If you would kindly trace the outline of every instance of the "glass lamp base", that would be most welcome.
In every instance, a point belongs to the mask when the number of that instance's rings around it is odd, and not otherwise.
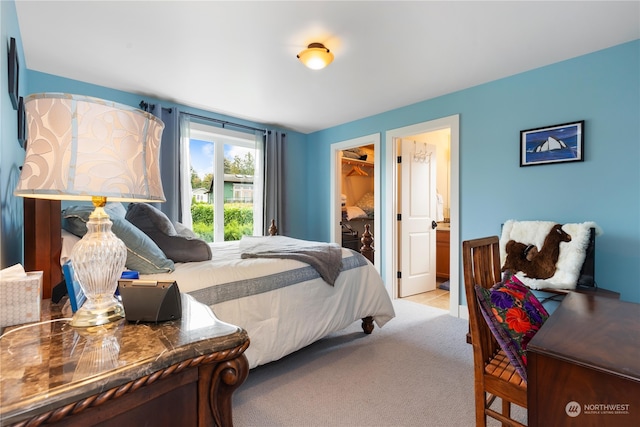
[[[74,314],[70,324],[75,327],[88,327],[101,325],[116,321],[125,317],[124,309],[121,303],[114,299],[114,304],[105,307],[93,308],[88,308],[86,304],[77,310]]]
[[[91,214],[87,223],[87,232],[84,236],[73,248],[71,257],[77,279],[86,298],[85,302],[75,313],[70,324],[76,327],[86,327],[103,325],[125,317],[123,305],[114,297],[118,284],[118,280],[124,270],[127,253],[126,245],[111,231],[112,223],[103,207],[106,202],[102,197],[94,200],[95,209]]]

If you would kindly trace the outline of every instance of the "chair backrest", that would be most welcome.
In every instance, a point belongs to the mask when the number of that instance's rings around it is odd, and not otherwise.
[[[474,355],[474,365],[476,370],[484,370],[484,365],[498,351],[499,346],[482,315],[476,296],[474,286],[479,285],[485,288],[490,288],[501,280],[501,271],[499,247],[499,240],[498,236],[487,237],[463,241],[462,245],[463,267],[465,291],[469,313],[469,323]]]

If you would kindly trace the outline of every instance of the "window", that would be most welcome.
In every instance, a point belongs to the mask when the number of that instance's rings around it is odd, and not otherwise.
[[[261,234],[262,226],[262,135],[229,130],[213,125],[192,121],[188,121],[188,138],[183,138],[183,143],[188,145],[188,164],[191,187],[191,206],[192,229],[201,238],[209,242],[238,240],[245,235]],[[186,163],[180,167],[188,167]]]
[[[253,201],[253,184],[233,184],[233,201],[240,202],[244,203]]]

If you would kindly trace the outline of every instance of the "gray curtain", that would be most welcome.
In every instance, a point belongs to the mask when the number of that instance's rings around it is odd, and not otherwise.
[[[161,172],[163,189],[166,202],[153,205],[166,214],[169,219],[173,222],[181,222],[180,181],[180,169],[179,165],[180,157],[179,112],[177,108],[163,108],[161,104],[148,104],[143,101],[140,105],[141,108],[153,114],[162,120],[165,125],[162,137],[160,152],[160,168]]]
[[[284,212],[285,200],[284,165],[284,150],[286,136],[284,133],[273,131],[268,131],[265,135],[264,154],[265,152],[264,165],[264,235],[268,235],[268,229],[273,219],[278,227],[278,234],[285,234],[286,226],[286,220]]]

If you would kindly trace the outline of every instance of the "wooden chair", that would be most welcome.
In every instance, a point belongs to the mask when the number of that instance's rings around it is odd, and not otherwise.
[[[492,334],[481,312],[475,295],[474,285],[479,285],[485,288],[489,288],[501,280],[501,271],[499,249],[499,240],[498,236],[491,236],[462,242],[464,280],[467,303],[469,311],[469,319],[474,362],[474,387],[476,415],[476,426],[486,426],[486,419],[487,415],[502,422],[502,426],[524,426],[511,418],[511,402],[527,409],[527,384],[516,371]],[[490,407],[497,396],[502,400],[502,413],[497,412]]]

